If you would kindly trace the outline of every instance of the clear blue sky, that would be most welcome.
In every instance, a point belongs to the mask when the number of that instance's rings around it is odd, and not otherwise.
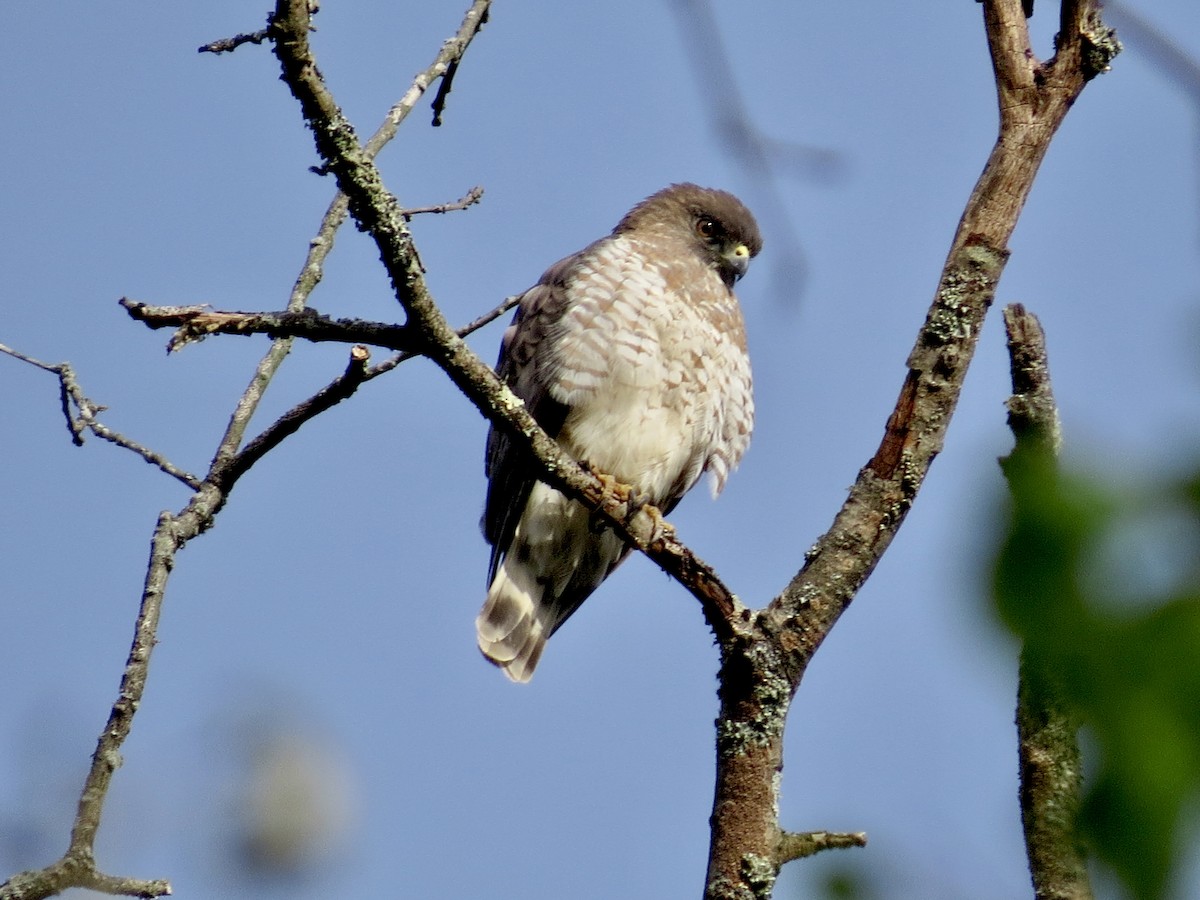
[[[512,686],[477,654],[472,623],[483,596],[487,552],[478,531],[485,422],[429,364],[413,361],[306,428],[242,480],[214,529],[183,551],[170,585],[149,687],[115,782],[97,852],[109,872],[172,879],[178,897],[697,897],[702,884],[711,798],[716,652],[694,600],[644,559],[631,559],[552,641],[531,686]],[[712,84],[696,80],[671,3],[500,2],[458,73],[442,129],[430,129],[424,103],[380,160],[389,186],[408,206],[444,202],[482,184],[485,201],[467,212],[413,222],[431,288],[453,322],[464,322],[532,283],[546,266],[606,232],[633,202],[674,180],[732,189],[760,214],[767,248],[741,286],[756,376],[758,425],[751,451],[717,503],[698,490],[672,517],[681,534],[750,605],[762,606],[788,581],[877,443],[961,209],[995,136],[995,103],[978,4],[721,3],[717,18],[739,92],[757,126],[774,140],[837,152],[833,174],[780,165],[773,187],[737,162],[712,129]],[[0,341],[48,361],[70,360],[109,425],[202,473],[266,339],[215,338],[168,359],[165,338],[127,320],[117,298],[245,309],[281,308],[333,188],[307,171],[315,152],[267,47],[198,56],[198,44],[260,26],[263,8],[228,1],[199,4],[9,4],[0,30],[5,216]],[[781,804],[785,828],[868,831],[869,849],[788,867],[776,896],[798,896],[832,866],[862,865],[886,900],[1028,896],[1017,811],[1013,715],[1016,649],[990,621],[981,587],[1003,488],[995,458],[1006,453],[1007,367],[998,312],[989,321],[946,447],[895,545],[814,661],[791,715]],[[1184,465],[1200,439],[1200,184],[1197,103],[1130,40],[1113,73],[1090,85],[1052,148],[1016,235],[998,301],[1027,303],[1045,322],[1070,460],[1120,482]],[[97,441],[70,446],[51,377],[1,356],[0,722],[0,874],[49,862],[64,847],[78,789],[124,666],[155,516],[185,503],[186,490],[128,453]],[[461,2],[325,4],[314,40],[321,67],[347,114],[367,134],[458,25]],[[227,856],[253,748],[283,734],[332,796],[296,816],[333,840],[296,878],[266,885],[235,875]],[[312,305],[330,314],[394,321],[400,314],[367,238],[345,228]],[[344,347],[298,345],[271,391],[261,424],[341,371]],[[1185,41],[1200,27],[1194,0],[1137,1],[1158,28]],[[1033,25],[1046,56],[1057,12],[1043,0]],[[490,361],[502,327],[495,324],[470,341]]]

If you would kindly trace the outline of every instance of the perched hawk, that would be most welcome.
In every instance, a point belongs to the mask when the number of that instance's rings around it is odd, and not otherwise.
[[[538,422],[574,458],[634,488],[636,498],[669,513],[706,470],[715,497],[747,448],[753,423],[752,384],[742,316],[733,288],[763,244],[754,217],[733,194],[677,183],[635,205],[608,236],[554,265],[523,295],[513,321],[504,334],[497,371]],[[582,506],[536,478],[532,464],[494,427],[487,443],[486,470],[489,481],[482,530],[492,549],[487,599],[476,621],[478,642],[483,654],[515,681],[529,681],[548,639],[630,552],[616,533],[597,524]]]

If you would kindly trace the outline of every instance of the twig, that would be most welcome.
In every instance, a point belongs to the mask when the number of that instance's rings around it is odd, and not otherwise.
[[[463,210],[479,202],[482,198],[484,191],[481,186],[474,186],[464,196],[457,201],[431,206],[405,208],[401,212],[406,219],[411,219],[414,215],[431,213],[442,214],[452,211],[458,211]]]
[[[197,52],[219,54],[233,51],[243,44],[250,43],[258,45],[264,42],[268,35],[268,29],[264,28],[254,32],[238,34],[232,37],[219,39],[197,48]]]
[[[1028,862],[1037,900],[1089,900],[1093,896],[1084,855],[1077,836],[1077,819],[1081,803],[1082,763],[1077,737],[1077,718],[1065,701],[1057,677],[1036,667],[1027,653],[1021,654],[1017,714],[1021,812]],[[1037,318],[1018,303],[1003,309],[1011,365],[1012,395],[1007,401],[1008,421],[1016,442],[1013,452],[1000,463],[1011,478],[1015,462],[1035,458],[1052,467],[1061,445],[1061,425],[1051,386],[1044,332]]]
[[[450,58],[441,79],[438,91],[432,104],[432,127],[441,127],[446,102],[449,94],[453,88],[453,82],[461,62],[462,54],[458,52]],[[478,17],[475,21],[473,31],[468,35],[464,36],[460,33],[459,40],[470,40],[487,21],[489,4],[479,4],[480,8]]]
[[[73,443],[77,446],[82,446],[84,442],[83,435],[86,430],[105,440],[129,450],[156,467],[195,490],[200,484],[200,479],[176,466],[160,454],[108,427],[96,418],[97,413],[104,411],[106,407],[94,403],[83,392],[72,367],[69,363],[49,364],[28,356],[0,343],[0,351],[57,376],[60,384],[60,402]]]
[[[394,135],[399,125],[408,115],[434,81],[447,75],[451,67],[456,68],[468,47],[487,21],[492,0],[474,0],[467,12],[455,36],[445,42],[431,65],[416,77],[408,91],[390,110],[384,123],[368,141],[364,148],[370,158],[374,157],[379,151]]]
[[[416,336],[407,326],[373,322],[356,319],[331,319],[310,308],[298,311],[254,312],[217,311],[205,306],[186,306],[180,307],[154,306],[123,297],[119,302],[132,318],[154,329],[173,327],[178,329],[168,343],[168,352],[177,351],[187,344],[217,333],[247,336],[257,334],[288,338],[299,337],[312,341],[355,343],[365,343],[400,351],[417,348]]]
[[[281,416],[261,434],[251,441],[237,454],[232,463],[221,470],[221,486],[226,494],[238,479],[267,453],[285,439],[298,431],[303,424],[353,395],[362,384],[372,376],[367,365],[370,358],[369,350],[360,344],[351,348],[350,357],[345,372],[323,389],[305,401],[295,406]]]
[[[450,62],[441,80],[434,100],[431,105],[432,111],[432,127],[441,127],[445,104],[452,89],[452,84],[459,67],[459,63],[457,59]]]
[[[865,847],[867,843],[867,835],[863,832],[845,833],[817,831],[800,833],[785,832],[781,835],[777,858],[780,864],[797,859],[805,858],[830,849],[842,849],[854,847]]]

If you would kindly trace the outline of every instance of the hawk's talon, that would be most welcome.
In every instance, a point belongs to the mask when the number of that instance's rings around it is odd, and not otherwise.
[[[676,531],[674,527],[666,521],[660,509],[655,505],[648,503],[641,503],[637,513],[644,514],[650,519],[651,525],[650,534],[646,541],[647,545],[652,545],[662,540],[675,537]]]
[[[601,494],[602,504],[606,504],[609,499],[617,503],[632,505],[633,488],[611,475],[595,467],[586,461],[581,461],[579,466],[597,479],[601,484]]]

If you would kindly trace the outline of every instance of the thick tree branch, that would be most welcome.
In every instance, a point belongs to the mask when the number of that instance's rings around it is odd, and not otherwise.
[[[723,644],[718,735],[718,765],[707,895],[712,900],[768,896],[775,877],[764,879],[760,861],[774,859],[779,843],[777,775],[782,766],[782,737],[788,706],[813,655],[875,567],[902,524],[946,435],[985,316],[1008,256],[1007,244],[1054,133],[1087,82],[1104,69],[1119,48],[1111,31],[1103,27],[1093,0],[1068,0],[1063,5],[1063,26],[1053,59],[1042,65],[1033,54],[1020,0],[984,0],[984,20],[996,78],[1001,123],[997,142],[959,222],[933,301],[908,360],[908,371],[878,450],[861,471],[833,525],[808,551],[804,565],[784,591],[755,617],[749,635]]]
[[[803,568],[765,613],[767,617],[785,628],[795,616],[793,663],[800,671],[876,564],[901,524],[934,458],[940,452],[980,331],[1008,255],[1007,244],[1051,140],[1073,102],[1097,70],[1082,62],[1084,37],[1060,44],[1058,56],[1043,66],[1030,51],[1022,6],[1014,0],[991,0],[984,4],[986,27],[995,67],[1001,114],[1001,133],[962,216],[933,301],[908,360],[908,374],[878,450],[862,471],[831,529],[814,545]],[[1072,21],[1092,21],[1093,3],[1065,4],[1077,8]]]
[[[1064,700],[1059,681],[1050,673],[1035,670],[1028,654],[1022,653],[1017,710],[1021,810],[1029,868],[1037,900],[1089,900],[1093,897],[1084,854],[1077,835],[1077,820],[1081,802],[1082,762],[1077,737],[1078,720]],[[1019,458],[1038,457],[1052,465],[1061,445],[1060,421],[1051,386],[1044,333],[1036,317],[1018,303],[1004,308],[1013,392],[1007,403],[1009,425],[1017,442],[1011,455],[1000,462],[1007,472]]]

